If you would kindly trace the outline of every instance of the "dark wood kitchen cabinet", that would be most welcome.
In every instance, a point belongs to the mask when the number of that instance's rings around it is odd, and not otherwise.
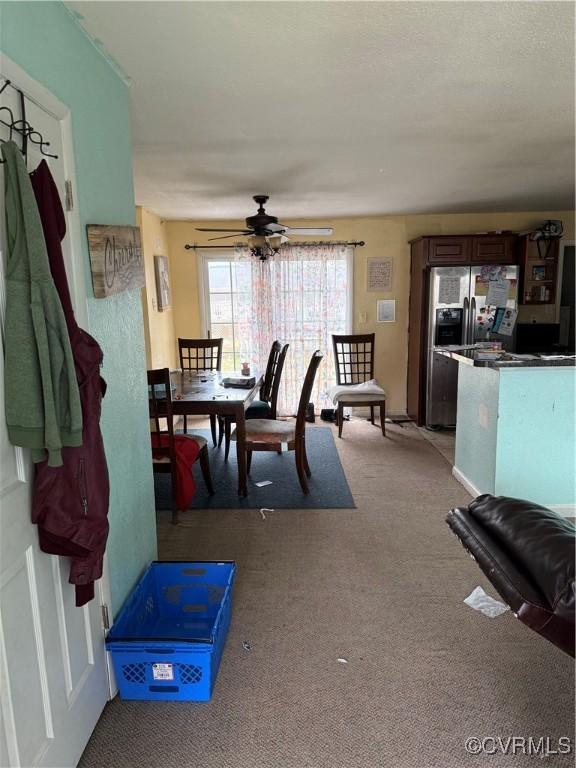
[[[506,236],[480,236],[472,238],[471,255],[471,263],[475,265],[490,264],[517,264],[519,260],[518,245],[518,236],[514,235]]]
[[[443,265],[466,264],[470,263],[471,249],[471,242],[470,238],[460,237],[434,237],[423,239],[428,241],[424,243],[424,247],[427,252],[427,263],[437,265]]]
[[[407,414],[419,425],[425,424],[427,358],[429,277],[431,268],[435,266],[459,266],[489,264],[519,264],[521,253],[519,236],[507,233],[501,234],[446,236],[441,235],[423,236],[411,241],[411,274],[409,308],[407,393]]]

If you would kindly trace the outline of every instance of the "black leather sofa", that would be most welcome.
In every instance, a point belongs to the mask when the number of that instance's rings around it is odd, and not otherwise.
[[[519,620],[573,657],[575,653],[575,558],[576,530],[573,524],[553,511],[528,501],[485,494],[476,498],[467,508],[457,508],[450,511],[446,521],[466,549],[475,559],[486,576]]]

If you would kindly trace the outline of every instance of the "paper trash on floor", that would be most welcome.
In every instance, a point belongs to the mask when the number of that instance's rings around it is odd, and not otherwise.
[[[491,597],[478,585],[472,592],[463,602],[474,609],[493,619],[509,610],[509,606]]]

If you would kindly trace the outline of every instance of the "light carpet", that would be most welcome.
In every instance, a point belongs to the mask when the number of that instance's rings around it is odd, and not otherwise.
[[[193,510],[178,527],[171,526],[169,512],[159,514],[159,555],[165,559],[234,559],[239,563],[232,625],[212,702],[203,704],[112,701],[107,707],[81,761],[82,768],[133,766],[172,768],[450,768],[489,765],[493,768],[547,765],[557,768],[574,764],[571,756],[556,756],[541,760],[521,755],[468,755],[464,746],[467,737],[550,736],[552,745],[559,736],[573,736],[573,661],[507,613],[495,619],[486,618],[461,602],[477,584],[496,594],[444,523],[447,510],[470,500],[464,489],[452,478],[450,465],[414,427],[389,426],[387,440],[365,421],[354,420],[345,425],[344,440],[335,440],[357,505],[357,510],[280,510],[263,519],[257,510]]]

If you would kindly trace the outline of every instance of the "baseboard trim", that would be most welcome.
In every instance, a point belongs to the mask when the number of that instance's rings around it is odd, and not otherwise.
[[[454,466],[452,469],[452,474],[454,477],[474,498],[482,494],[470,481],[463,473]],[[559,505],[553,504],[547,504],[543,503],[541,505],[555,512],[563,517],[570,518],[576,517],[576,504],[563,504]]]
[[[357,406],[355,407],[349,407],[349,410],[352,411],[353,415],[360,418],[364,417],[368,418],[370,414],[370,408],[363,406]],[[388,412],[388,409],[386,412],[386,418],[391,420],[398,419],[404,421],[408,419],[406,412]],[[379,418],[378,410],[376,410],[376,417]]]
[[[474,498],[482,494],[461,471],[454,465],[452,469],[452,474],[457,481],[467,490],[470,495]]]
[[[576,517],[576,504],[563,504],[561,505],[543,505],[550,509],[563,517],[570,518]]]

